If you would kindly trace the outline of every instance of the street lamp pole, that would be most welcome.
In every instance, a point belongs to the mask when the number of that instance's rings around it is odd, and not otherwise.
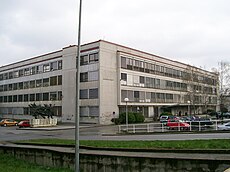
[[[76,85],[76,106],[75,123],[75,172],[80,172],[80,163],[79,150],[80,152],[79,145],[79,111],[79,100],[80,82],[80,55],[81,33],[81,16],[82,4],[82,0],[80,0],[79,9],[79,17],[78,34],[78,39],[77,56],[77,68]]]
[[[187,101],[188,105],[188,115],[191,116],[190,111],[190,101]]]
[[[128,133],[128,110],[127,103],[129,100],[130,99],[126,98],[124,100],[126,103],[126,129]]]

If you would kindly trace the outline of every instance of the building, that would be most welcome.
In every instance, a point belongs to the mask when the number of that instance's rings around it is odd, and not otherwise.
[[[99,40],[81,46],[80,71],[80,122],[85,122],[105,124],[111,123],[111,119],[118,116],[120,112],[124,112],[127,104],[128,110],[143,113],[146,118],[157,119],[162,111],[170,111],[174,114],[183,115],[188,113],[193,114],[203,113],[207,108],[211,109],[215,109],[217,105],[217,82],[218,78],[217,74],[208,71],[155,55],[130,48],[105,41]],[[77,46],[70,46],[57,51],[28,59],[4,66],[0,67],[0,114],[4,116],[13,116],[28,115],[30,112],[28,105],[32,103],[52,105],[54,113],[63,122],[75,122],[76,96],[76,62]]]

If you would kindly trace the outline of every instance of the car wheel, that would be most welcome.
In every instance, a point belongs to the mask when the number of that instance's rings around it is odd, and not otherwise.
[[[8,126],[6,125],[8,124],[4,124],[4,127]]]
[[[17,122],[15,125],[16,126],[18,126]]]

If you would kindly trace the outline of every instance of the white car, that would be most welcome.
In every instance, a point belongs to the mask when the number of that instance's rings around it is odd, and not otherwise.
[[[222,125],[218,125],[218,130],[230,130],[230,122],[229,122],[227,123],[226,123]]]

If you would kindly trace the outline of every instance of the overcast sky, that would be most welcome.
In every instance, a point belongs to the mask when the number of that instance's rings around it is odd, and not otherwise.
[[[218,66],[218,62],[223,61],[229,61],[230,49],[230,0],[83,0],[82,23],[82,43],[87,43],[101,39],[144,51],[174,60],[204,68],[208,70]],[[1,58],[0,65],[5,65],[61,49],[66,46],[70,45],[77,44],[77,36],[78,12],[79,0],[1,0],[0,5],[0,54]]]

